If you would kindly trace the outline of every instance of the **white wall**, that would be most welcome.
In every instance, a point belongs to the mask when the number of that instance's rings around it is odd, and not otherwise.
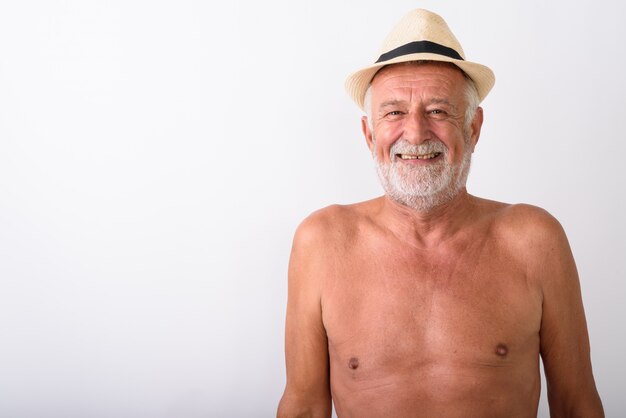
[[[617,1],[422,1],[297,2],[275,1],[39,1],[0,2],[0,417],[272,417],[284,385],[283,336],[287,262],[293,230],[304,216],[323,205],[365,200],[381,193],[359,130],[359,112],[342,89],[345,75],[372,60],[384,36],[405,12],[419,6],[442,14],[463,44],[468,58],[492,66],[498,80],[484,104],[486,119],[469,184],[470,193],[498,200],[533,203],[551,211],[566,228],[578,263],[590,329],[595,375],[608,417],[626,415],[626,401],[620,389],[625,369],[624,317],[626,235],[624,178],[626,91],[624,76],[625,4]]]

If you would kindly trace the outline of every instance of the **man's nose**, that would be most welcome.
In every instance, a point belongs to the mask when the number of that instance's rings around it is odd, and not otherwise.
[[[404,134],[403,138],[409,142],[415,144],[420,144],[429,139],[430,131],[428,118],[422,112],[410,113],[405,120],[404,129]]]

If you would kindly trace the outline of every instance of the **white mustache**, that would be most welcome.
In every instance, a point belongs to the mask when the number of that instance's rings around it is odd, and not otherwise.
[[[442,153],[446,153],[447,149],[444,144],[440,141],[428,141],[418,145],[409,143],[409,142],[403,139],[400,139],[393,144],[390,150],[391,155],[402,154],[409,154],[420,155],[432,153],[437,152]]]

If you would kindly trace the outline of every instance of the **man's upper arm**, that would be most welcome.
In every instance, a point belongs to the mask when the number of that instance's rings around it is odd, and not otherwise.
[[[278,411],[278,417],[308,416],[315,417],[331,417],[331,402],[329,377],[328,345],[325,328],[322,321],[321,300],[321,285],[325,269],[324,242],[324,222],[317,217],[310,217],[301,224],[295,235],[289,266],[287,315],[285,337],[285,348],[287,375],[287,383]]]
[[[536,224],[531,227],[533,236],[530,243],[534,247],[533,264],[531,275],[538,279],[543,293],[543,306],[540,336],[542,356],[548,389],[548,399],[552,416],[565,417],[604,417],[602,405],[596,389],[591,366],[589,340],[582,300],[579,280],[575,264],[565,233],[558,221],[546,213],[542,212],[532,217]]]

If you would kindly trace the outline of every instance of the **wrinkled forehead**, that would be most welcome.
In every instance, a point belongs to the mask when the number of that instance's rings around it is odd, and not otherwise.
[[[424,94],[432,100],[462,100],[468,84],[468,79],[464,72],[453,64],[444,62],[424,61],[400,63],[383,67],[374,77],[365,95],[365,107],[371,111],[372,102],[378,102],[382,100],[389,100],[389,95],[394,96],[403,90],[411,96],[418,91],[420,96]]]

